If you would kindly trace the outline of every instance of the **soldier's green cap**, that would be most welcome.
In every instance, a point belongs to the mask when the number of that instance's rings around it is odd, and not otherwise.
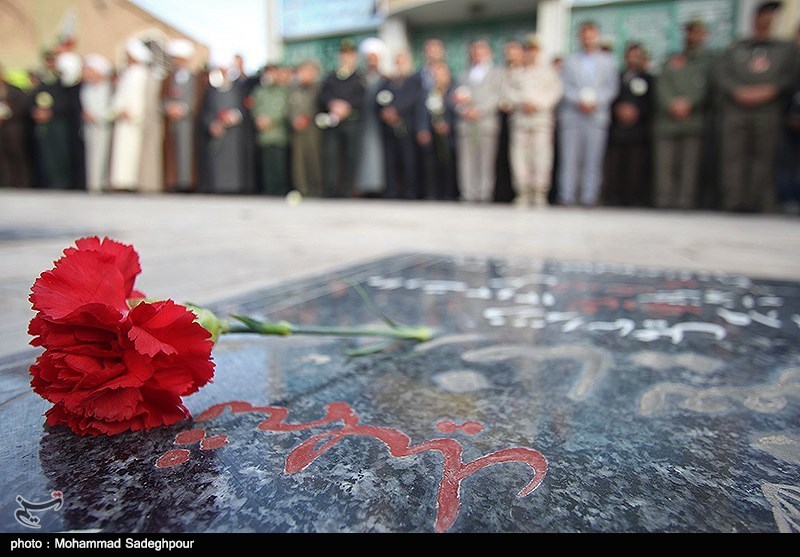
[[[699,29],[706,30],[707,26],[704,20],[698,17],[696,17],[689,20],[685,23],[685,28],[689,30],[694,29]]]
[[[758,14],[769,11],[773,11],[777,10],[781,8],[781,1],[766,1],[760,3],[757,8],[756,11]]]
[[[538,34],[535,33],[531,33],[526,35],[523,41],[523,46],[529,49],[540,48],[541,45],[541,41]]]
[[[340,45],[340,52],[353,51],[357,50],[357,46],[355,41],[350,38],[346,38],[341,40]]]

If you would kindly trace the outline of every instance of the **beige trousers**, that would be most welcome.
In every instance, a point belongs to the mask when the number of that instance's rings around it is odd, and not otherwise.
[[[542,205],[546,204],[551,185],[554,156],[554,136],[552,127],[532,127],[512,126],[510,130],[509,143],[509,157],[511,168],[514,188],[516,195],[515,202],[524,205]]]

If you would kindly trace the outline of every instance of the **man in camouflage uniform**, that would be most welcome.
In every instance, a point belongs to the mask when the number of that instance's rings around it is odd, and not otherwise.
[[[551,185],[554,151],[555,108],[563,93],[562,82],[550,63],[542,58],[538,37],[528,36],[524,43],[510,42],[507,46],[509,64],[504,76],[501,89],[501,107],[509,111],[509,138],[510,162],[513,178],[512,182],[516,196],[514,200],[517,205],[523,207],[533,206],[540,207],[546,206]]]
[[[737,42],[727,49],[715,67],[715,82],[719,92],[722,112],[720,145],[721,149],[721,169],[722,209],[732,211],[773,211],[776,194],[776,153],[786,95],[796,74],[797,48],[793,43],[771,39],[771,28],[781,2],[763,2],[757,7],[754,18],[754,32],[752,37]]]
[[[703,21],[696,19],[688,22],[684,28],[684,50],[669,58],[656,84],[655,145],[655,185],[654,206],[661,208],[693,209],[697,206],[698,183],[701,157],[709,153],[704,152],[703,137],[706,124],[709,88],[708,76],[712,65],[713,57],[704,47],[707,31]]]

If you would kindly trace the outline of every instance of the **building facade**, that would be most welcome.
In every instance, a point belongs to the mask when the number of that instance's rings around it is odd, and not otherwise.
[[[496,61],[500,62],[502,42],[534,32],[538,34],[545,53],[549,58],[566,55],[575,48],[576,27],[587,18],[596,21],[619,59],[628,41],[639,41],[647,46],[655,71],[669,53],[680,49],[683,23],[698,16],[706,21],[710,27],[709,46],[718,50],[749,31],[750,15],[760,0],[434,0],[266,0],[270,34],[267,40],[271,61],[293,63],[308,58],[319,60],[324,69],[331,69],[335,63],[340,39],[347,37],[357,41],[375,35],[385,41],[390,52],[409,47],[418,61],[421,56],[421,45],[428,36],[444,39],[448,49],[448,62],[456,72],[466,66],[466,45],[475,38],[486,38],[495,48]],[[800,22],[800,1],[788,0],[784,3],[778,34],[786,38],[793,36]]]
[[[136,36],[161,43],[172,38],[188,39],[196,46],[194,64],[199,67],[205,64],[209,57],[209,49],[205,44],[170,25],[145,10],[126,0],[0,0],[0,59],[6,70],[35,69],[39,65],[42,52],[64,41],[72,41],[74,51],[82,55],[97,53],[116,63],[124,61],[124,45],[129,37]]]

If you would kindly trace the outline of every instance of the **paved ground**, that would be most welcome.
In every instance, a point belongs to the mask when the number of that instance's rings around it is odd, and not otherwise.
[[[32,282],[77,238],[86,235],[106,235],[137,247],[144,267],[136,286],[151,296],[204,304],[257,289],[402,252],[511,256],[630,264],[650,267],[745,274],[753,278],[800,280],[800,218],[775,215],[744,215],[715,212],[684,212],[606,208],[590,209],[554,207],[525,211],[506,204],[485,206],[456,203],[361,200],[306,200],[294,206],[279,198],[124,194],[90,195],[83,192],[0,190],[0,357],[28,350],[27,324],[32,314],[27,299]]]

